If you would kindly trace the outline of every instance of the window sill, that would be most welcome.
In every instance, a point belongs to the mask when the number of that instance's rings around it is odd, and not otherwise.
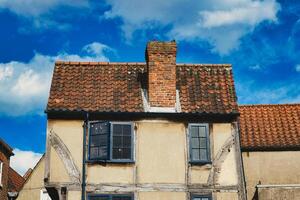
[[[190,161],[189,163],[192,165],[201,165],[199,166],[208,165],[212,165],[212,162],[210,161]]]

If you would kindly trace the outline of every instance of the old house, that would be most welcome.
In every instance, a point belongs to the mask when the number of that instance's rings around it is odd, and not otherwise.
[[[300,104],[284,104],[280,105],[261,105],[239,106],[240,116],[240,125],[242,152],[247,189],[248,200],[256,199],[263,200],[273,200],[300,199],[300,172],[299,168],[300,164]]]
[[[0,199],[7,199],[8,191],[8,177],[10,166],[10,157],[14,155],[12,151],[14,150],[0,138]]]
[[[162,42],[154,41],[147,44],[145,55],[145,63],[72,62],[56,61],[46,113],[48,118],[47,133],[47,148],[45,158],[45,186],[52,199],[85,200],[104,200],[108,199],[123,200],[171,200],[233,200],[244,199],[244,183],[237,125],[238,109],[231,65],[227,64],[176,64],[177,46],[175,42]]]
[[[0,140],[0,199],[3,200],[15,200],[18,196],[19,192],[23,185],[25,181],[25,179],[12,168],[10,166],[10,157],[14,155],[13,153],[13,149],[6,143],[1,139]]]

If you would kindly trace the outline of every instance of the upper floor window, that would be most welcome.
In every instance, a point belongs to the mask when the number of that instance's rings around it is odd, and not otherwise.
[[[90,195],[88,199],[89,200],[132,200],[134,199],[132,195]]]
[[[119,162],[128,162],[133,161],[133,124],[129,122],[106,122],[100,121],[102,122],[90,122],[89,127],[89,160],[102,160]]]
[[[209,128],[208,124],[189,124],[189,137],[190,157],[190,161],[196,163],[206,163],[210,162],[210,154],[209,135]]]

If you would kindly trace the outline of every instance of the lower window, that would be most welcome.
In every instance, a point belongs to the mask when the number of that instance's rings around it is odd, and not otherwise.
[[[106,195],[102,194],[104,195],[89,195],[89,196],[88,200],[131,200],[135,199],[133,197],[133,195],[124,195],[126,194],[122,195],[116,194],[117,195],[113,194],[115,195],[105,194]]]
[[[212,199],[210,195],[192,195],[192,200],[212,200]]]

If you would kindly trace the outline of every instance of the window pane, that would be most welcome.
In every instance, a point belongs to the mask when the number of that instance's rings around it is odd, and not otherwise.
[[[131,137],[129,136],[124,136],[123,139],[123,147],[131,148]]]
[[[192,160],[199,160],[200,156],[199,158],[199,149],[192,149]]]
[[[113,136],[113,146],[116,147],[122,147],[123,146],[122,143],[122,136]]]
[[[131,125],[123,125],[123,135],[125,135],[130,136],[132,131],[131,129]]]
[[[91,135],[101,134],[105,134],[109,133],[109,123],[107,122],[99,122],[97,123],[92,123],[90,126]]]
[[[108,195],[107,197],[102,197],[92,196],[94,197],[89,197],[89,200],[109,200],[109,199]]]
[[[100,146],[100,139],[99,135],[91,135],[90,140],[90,145],[93,146]]]
[[[93,159],[98,158],[99,152],[98,154],[99,150],[98,152],[98,147],[94,147],[90,148],[90,159]]]
[[[198,128],[197,126],[191,126],[190,128],[191,134],[190,132],[192,138],[193,137],[199,137],[198,131],[199,133]]]
[[[113,134],[116,135],[122,135],[122,125],[120,124],[114,124],[113,127]]]
[[[99,158],[103,159],[107,159],[108,155],[107,147],[105,146],[101,147],[103,146],[99,147]]]
[[[202,126],[199,126],[199,133],[200,137],[207,137],[206,131],[206,127]]]
[[[122,155],[123,151],[121,148],[113,148],[113,159],[122,159]]]
[[[191,147],[194,148],[199,148],[200,147],[199,138],[191,138]]]
[[[208,161],[207,156],[207,150],[205,149],[200,149],[200,160],[206,161],[207,159]]]
[[[130,200],[133,199],[129,196],[114,196],[113,195],[112,200]]]
[[[201,200],[209,200],[209,198],[205,197],[206,198],[201,198]]]
[[[200,147],[202,148],[206,148],[207,146],[207,139],[205,138],[199,138],[200,140]]]
[[[131,149],[129,148],[124,148],[123,151],[123,159],[131,159]]]

